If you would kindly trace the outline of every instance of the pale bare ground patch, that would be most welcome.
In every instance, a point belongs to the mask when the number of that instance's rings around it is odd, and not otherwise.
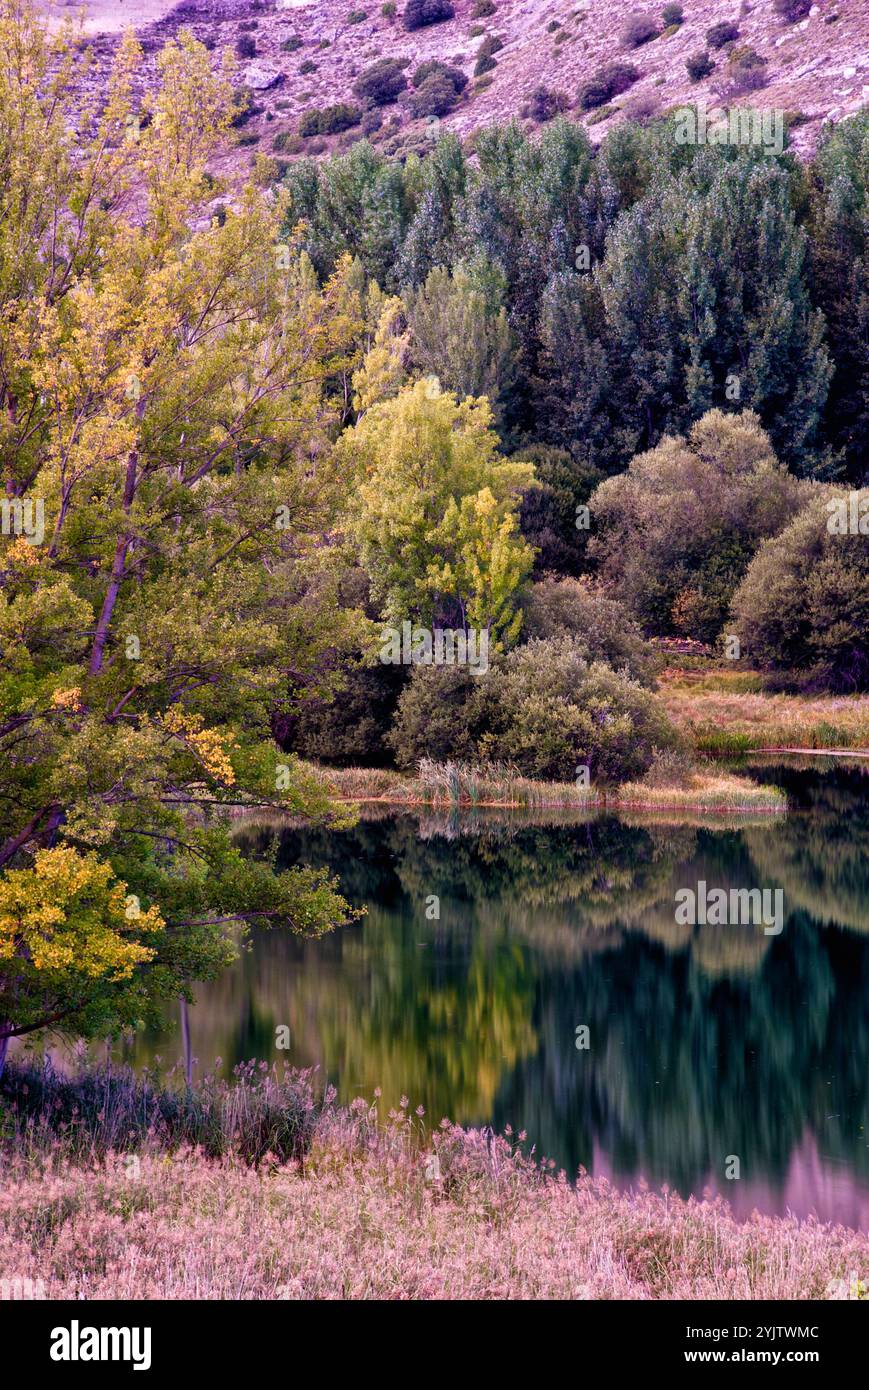
[[[54,29],[71,20],[80,24],[84,34],[109,33],[118,33],[129,27],[137,29],[162,19],[176,7],[178,0],[69,0],[69,4],[61,0],[41,0],[37,7],[50,29]]]

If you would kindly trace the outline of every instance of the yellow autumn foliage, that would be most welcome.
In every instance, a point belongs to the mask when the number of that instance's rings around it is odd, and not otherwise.
[[[37,851],[32,868],[8,871],[0,880],[0,960],[23,954],[39,971],[75,971],[90,977],[119,981],[130,977],[135,967],[153,958],[156,951],[125,938],[128,932],[160,932],[166,924],[156,906],[129,915],[126,883],[115,878],[111,866],[92,854],[82,855],[68,846]]]

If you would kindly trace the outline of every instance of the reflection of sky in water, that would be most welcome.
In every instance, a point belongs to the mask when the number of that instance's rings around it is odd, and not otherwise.
[[[787,788],[794,813],[733,828],[619,821],[611,817],[548,826],[520,816],[469,824],[438,816],[383,818],[338,835],[284,833],[280,861],[328,863],[348,897],[369,907],[363,921],[317,943],[263,933],[233,971],[201,992],[190,1018],[198,1070],[253,1057],[319,1066],[345,1101],[382,1085],[387,1106],[406,1093],[436,1125],[441,1117],[525,1129],[539,1151],[574,1172],[580,1164],[622,1183],[667,1183],[683,1193],[721,1190],[742,1217],[755,1207],[869,1226],[869,819],[866,773],[827,760],[761,774]],[[722,887],[782,887],[787,921],[780,938],[749,927],[689,927],[674,921],[674,891],[702,879]],[[182,1036],[176,1031],[135,1043],[134,1062],[178,1058]],[[249,852],[266,851],[271,832],[253,828],[242,833]],[[275,1052],[275,1028],[291,1028],[291,1052]],[[723,1179],[727,1155],[740,1157],[741,1181]],[[590,1027],[590,1050],[574,1047],[579,1023]],[[440,920],[426,920],[426,897],[440,897]]]

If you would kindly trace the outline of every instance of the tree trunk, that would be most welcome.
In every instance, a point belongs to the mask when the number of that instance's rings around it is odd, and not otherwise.
[[[89,668],[89,675],[97,675],[102,668],[103,656],[114,609],[124,574],[126,559],[133,538],[125,532],[118,539],[112,565],[110,580],[97,625]],[[133,450],[128,460],[123,503],[125,513],[129,513],[135,495],[137,479],[138,452]]]
[[[181,1024],[184,1055],[185,1077],[188,1089],[192,1088],[193,1070],[193,1063],[188,1001],[182,997],[180,1001]]]

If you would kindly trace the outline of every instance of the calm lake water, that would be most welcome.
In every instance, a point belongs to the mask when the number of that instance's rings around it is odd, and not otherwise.
[[[574,1173],[580,1165],[623,1186],[667,1184],[684,1194],[721,1191],[741,1216],[756,1208],[869,1225],[869,768],[823,760],[751,767],[751,775],[785,787],[794,811],[740,825],[670,824],[654,818],[598,816],[551,824],[528,815],[388,816],[343,833],[285,832],[280,836],[279,862],[326,864],[339,876],[345,895],[368,912],[359,922],[316,943],[261,933],[233,971],[200,993],[189,1019],[198,1072],[256,1057],[318,1066],[345,1102],[380,1085],[387,1106],[404,1094],[430,1118],[524,1129],[539,1151]],[[681,926],[675,922],[674,893],[703,879],[711,886],[782,888],[786,923],[777,937],[751,926]],[[181,1052],[181,1033],[138,1039],[130,1060],[172,1064]],[[242,828],[239,839],[253,853],[268,850],[270,832]],[[276,1028],[290,1026],[290,1052],[276,1051]],[[729,1155],[740,1159],[739,1181],[724,1177]],[[589,1028],[589,1050],[577,1050],[576,1029]]]

